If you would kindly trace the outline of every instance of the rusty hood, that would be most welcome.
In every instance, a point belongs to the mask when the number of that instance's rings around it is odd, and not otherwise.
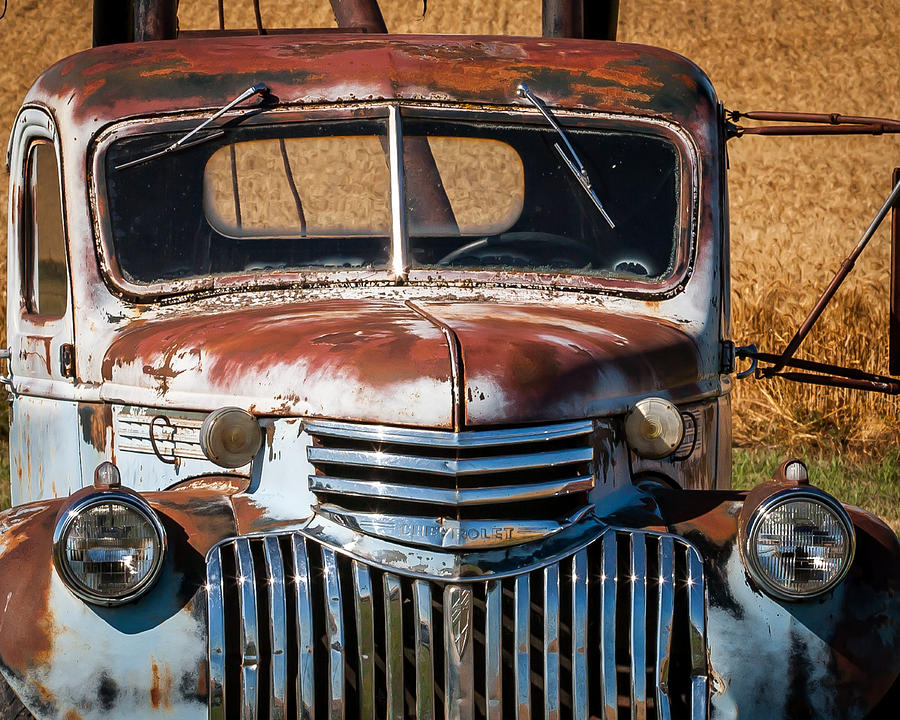
[[[106,400],[201,410],[236,404],[261,414],[315,416],[378,423],[450,428],[460,424],[475,426],[557,421],[620,412],[639,397],[659,393],[678,401],[696,398],[702,392],[698,349],[693,339],[675,324],[659,319],[590,308],[505,305],[492,302],[408,302],[363,298],[245,307],[207,314],[189,310],[135,322],[115,336],[104,356],[102,394]]]

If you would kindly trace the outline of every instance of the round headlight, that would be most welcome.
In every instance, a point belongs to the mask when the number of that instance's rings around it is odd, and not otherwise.
[[[625,424],[626,438],[631,449],[640,456],[652,459],[660,459],[673,453],[682,440],[684,429],[683,420],[677,408],[670,402],[661,398],[646,398],[637,402],[626,417]]]
[[[837,585],[849,570],[855,547],[855,536],[853,526],[846,512],[839,503],[823,493],[802,489],[777,493],[766,500],[754,511],[749,523],[745,550],[750,573],[766,592],[780,599],[793,600],[806,599],[825,592]]]
[[[91,603],[106,605],[119,605],[134,600],[150,589],[160,572],[165,548],[165,532],[155,513],[139,499],[124,493],[106,492],[84,497],[73,505],[58,521],[54,535],[54,559],[57,569],[65,583],[77,596]]]
[[[200,436],[201,448],[208,459],[222,467],[233,468],[241,467],[251,462],[262,444],[262,432],[258,421],[253,415],[242,409],[234,407],[225,407],[210,413],[205,419],[201,427]]]

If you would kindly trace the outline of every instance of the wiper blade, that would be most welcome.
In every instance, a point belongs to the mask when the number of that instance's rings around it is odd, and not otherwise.
[[[522,83],[517,86],[517,95],[530,101],[541,113],[561,138],[568,152],[564,151],[558,142],[553,145],[579,183],[588,195],[611,228],[615,229],[615,224],[606,211],[592,187],[590,176],[564,131],[544,102],[530,91],[526,84]]]
[[[256,94],[265,95],[269,90],[265,84],[261,83],[249,88],[217,111],[211,116],[172,144],[161,150],[131,161],[122,164],[115,167],[116,170],[122,170],[177,151],[186,148],[193,146],[224,135],[224,131],[219,131],[203,138],[187,142],[194,136],[214,121],[239,104]]]

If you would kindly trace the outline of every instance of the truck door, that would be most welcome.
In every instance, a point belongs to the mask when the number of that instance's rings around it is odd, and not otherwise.
[[[66,232],[59,143],[53,120],[40,109],[28,108],[21,112],[13,131],[8,158],[11,178],[8,271],[7,329],[12,382],[10,426],[11,484],[13,504],[68,494],[81,485],[77,439],[77,405],[74,400],[73,312],[68,270]]]

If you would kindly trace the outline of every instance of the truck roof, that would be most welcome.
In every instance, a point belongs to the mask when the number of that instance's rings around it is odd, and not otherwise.
[[[130,117],[219,107],[253,84],[265,83],[282,102],[292,104],[351,102],[392,99],[431,102],[460,102],[493,105],[517,105],[516,86],[525,81],[551,106],[577,109],[595,109],[664,118],[690,128],[715,117],[716,98],[708,78],[696,65],[675,53],[648,46],[594,40],[465,36],[325,34],[196,38],[106,46],[88,50],[58,62],[36,81],[25,101],[45,104],[78,124],[92,125],[94,130],[116,120]]]

